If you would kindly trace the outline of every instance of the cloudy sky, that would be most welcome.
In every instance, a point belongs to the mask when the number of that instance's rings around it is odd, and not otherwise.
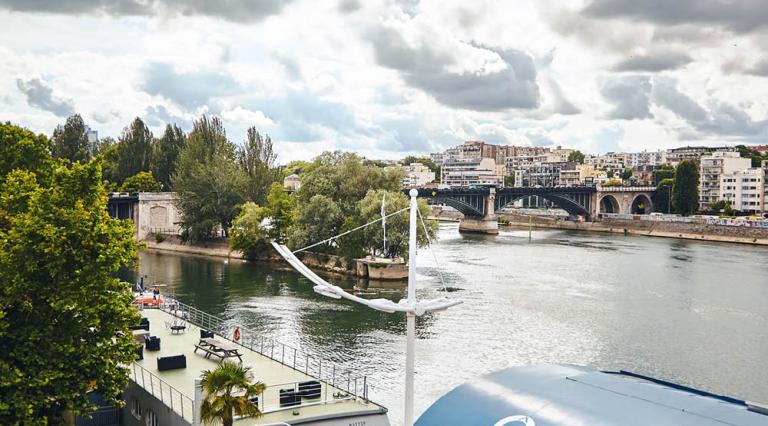
[[[689,144],[768,143],[768,8],[763,0],[510,0],[498,1],[399,0],[0,0],[0,117],[46,134],[75,111],[103,136],[116,136],[137,115],[159,134],[166,122],[175,122],[188,129],[192,120],[204,113],[222,116],[232,141],[242,141],[245,128],[254,125],[274,138],[281,162],[308,157],[328,149],[352,150],[374,158],[399,158],[406,154],[437,151],[469,139],[523,145],[564,145],[595,153],[613,150],[650,150]]]

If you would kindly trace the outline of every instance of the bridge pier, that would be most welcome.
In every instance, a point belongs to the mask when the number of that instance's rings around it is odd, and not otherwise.
[[[465,217],[461,219],[459,226],[459,233],[467,233],[497,235],[499,232],[499,228],[497,219],[494,213],[495,209],[495,189],[491,188],[486,200],[485,209],[485,215],[482,217]]]

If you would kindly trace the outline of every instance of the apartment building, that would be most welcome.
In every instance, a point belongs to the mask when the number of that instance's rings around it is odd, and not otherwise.
[[[590,155],[585,157],[584,164],[592,166],[596,169],[600,169],[617,174],[621,173],[626,168],[627,156],[625,153],[608,153],[604,155]]]
[[[684,160],[689,159],[697,160],[704,155],[705,155],[717,152],[736,152],[735,147],[728,147],[724,146],[718,147],[689,146],[666,150],[666,163],[671,164],[675,166]]]
[[[764,211],[765,201],[765,171],[761,168],[749,168],[744,170],[740,170],[724,173],[720,176],[719,199],[731,202],[731,207],[735,210],[753,213],[760,213]]]
[[[666,163],[666,151],[662,150],[648,152],[644,150],[643,152],[627,153],[626,156],[627,160],[625,166],[635,169],[640,167],[651,166],[657,166]]]
[[[441,184],[451,187],[465,187],[473,185],[495,185],[501,187],[503,184],[503,175],[493,158],[475,158],[464,160],[445,160],[441,168]]]
[[[412,163],[403,167],[405,175],[402,181],[402,188],[408,188],[421,187],[435,180],[435,173],[426,166],[421,163]]]
[[[707,155],[701,156],[699,169],[700,175],[699,194],[700,210],[707,210],[710,204],[721,199],[721,177],[724,175],[731,175],[751,168],[751,159],[740,157],[739,152],[727,151],[715,151]]]

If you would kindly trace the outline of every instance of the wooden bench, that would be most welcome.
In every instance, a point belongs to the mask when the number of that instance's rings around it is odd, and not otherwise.
[[[203,351],[206,353],[205,357],[208,358],[212,355],[219,357],[222,362],[225,358],[236,357],[242,362],[241,354],[239,352],[238,348],[232,346],[213,338],[202,338],[195,346],[195,354],[198,349]]]

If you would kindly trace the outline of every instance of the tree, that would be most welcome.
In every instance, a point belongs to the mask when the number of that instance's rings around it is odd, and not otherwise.
[[[293,174],[301,174],[304,170],[308,170],[311,166],[311,163],[301,160],[294,160],[287,164],[283,169],[283,178]]]
[[[264,203],[271,184],[278,179],[278,175],[274,165],[277,156],[274,152],[270,137],[267,134],[264,138],[257,132],[255,127],[251,127],[247,129],[247,137],[244,145],[238,152],[238,165],[244,171],[248,178],[246,194],[247,198],[258,204]]]
[[[124,128],[118,145],[117,152],[118,161],[117,168],[117,183],[121,183],[127,178],[143,171],[149,171],[151,166],[153,137],[152,133],[140,118],[136,117],[129,127]]]
[[[120,188],[120,192],[158,192],[161,188],[160,183],[156,180],[151,172],[140,172],[135,175],[127,178],[125,180]]]
[[[70,168],[44,160],[32,164],[39,169],[26,169],[30,163],[19,162],[4,176],[0,189],[0,283],[0,339],[3,343],[0,360],[0,424],[60,424],[64,411],[86,415],[96,408],[89,403],[87,393],[97,391],[114,403],[127,382],[128,372],[126,368],[135,358],[135,343],[129,328],[140,317],[131,306],[133,297],[128,285],[119,281],[113,274],[137,258],[131,223],[110,219],[105,208],[105,195],[101,180],[101,165],[97,162],[85,165],[75,163]],[[28,144],[28,133],[20,129],[13,133],[21,137],[7,138],[5,132],[2,143]],[[40,181],[37,176],[51,175],[50,182]]]
[[[270,239],[267,230],[261,225],[266,215],[265,209],[252,202],[249,202],[244,204],[239,215],[234,219],[231,231],[230,247],[234,250],[238,250],[242,251],[248,260],[254,260],[261,254],[269,250],[270,246]]]
[[[744,145],[737,145],[736,148],[742,157],[751,159],[751,167],[761,167],[763,160],[768,160],[768,156],[764,156],[759,152],[748,147]]]
[[[725,200],[718,200],[718,201],[710,203],[709,207],[711,211],[718,213],[722,213],[726,216],[733,216],[734,214],[731,201]]]
[[[614,178],[615,174],[613,170],[608,170],[607,173],[607,177],[610,179]]]
[[[200,418],[203,423],[211,425],[220,423],[224,426],[233,426],[234,416],[259,417],[261,413],[257,404],[251,401],[251,399],[262,394],[267,387],[261,382],[252,382],[250,367],[246,367],[237,363],[226,361],[213,370],[205,370],[202,375],[201,385],[204,395],[203,401],[200,407]]]
[[[306,204],[301,204],[297,210],[297,216],[293,226],[289,228],[288,242],[290,247],[295,250],[331,237],[337,234],[343,222],[343,215],[339,206],[328,196],[317,194],[312,197]],[[334,250],[334,246],[331,242],[315,247],[314,251],[323,251],[328,252]]]
[[[631,168],[625,168],[622,172],[620,177],[621,177],[622,180],[629,180],[633,175],[633,169]]]
[[[580,151],[576,150],[569,153],[567,160],[569,162],[574,162],[578,164],[583,164],[585,159],[585,155]]]
[[[0,185],[4,182],[7,175],[14,169],[23,169],[36,173],[37,182],[46,182],[51,174],[53,161],[50,155],[51,143],[43,134],[37,135],[28,130],[7,122],[0,125]]]
[[[152,165],[153,174],[161,184],[161,189],[165,191],[172,191],[171,178],[175,171],[178,156],[186,141],[186,136],[179,126],[168,124],[161,138],[155,140],[153,144]]]
[[[67,118],[64,126],[58,125],[53,133],[53,142],[52,153],[54,157],[65,159],[71,162],[83,162],[88,161],[90,157],[87,133],[87,127],[79,113]]]
[[[684,160],[676,167],[674,184],[672,190],[672,198],[673,206],[677,212],[684,215],[688,215],[698,210],[699,202],[699,170],[697,162],[690,160]]]
[[[295,210],[296,209],[294,198],[287,192],[284,189],[280,183],[275,182],[271,186],[269,194],[267,196],[267,213],[271,219],[271,223],[270,236],[279,242],[283,242],[294,222]]]
[[[384,245],[384,230],[381,224],[375,224],[349,234],[340,239],[341,253],[348,258],[357,258],[371,255],[391,258],[402,257],[407,259],[408,253],[409,225],[409,216],[407,210],[399,214],[391,216],[386,221],[387,235],[386,249]],[[345,220],[342,231],[350,230],[380,218],[381,214],[382,200],[385,196],[385,212],[389,214],[408,207],[410,203],[409,197],[399,191],[370,190],[363,199],[357,203],[355,214]],[[419,212],[427,229],[429,239],[433,241],[436,237],[437,225],[435,221],[426,220],[429,214],[429,206],[425,200],[418,200]],[[422,247],[428,243],[427,235],[419,222],[417,229],[417,246]]]
[[[226,138],[226,133],[220,119],[216,117],[209,118],[205,116],[193,123],[193,130],[188,135],[186,144],[179,153],[175,173],[172,178],[172,184],[178,195],[176,203],[181,217],[181,225],[185,232],[185,237],[192,242],[204,241],[213,237],[214,230],[218,225],[225,233],[239,212],[239,206],[245,201],[244,197],[246,177],[236,164],[235,146]]]
[[[513,174],[509,174],[511,175],[504,176],[504,187],[514,187],[515,185],[515,175]]]
[[[667,179],[674,179],[675,170],[674,166],[667,164],[661,164],[654,172],[654,184],[659,185],[660,182]]]
[[[672,210],[670,202],[671,200],[671,193],[674,183],[674,179],[668,178],[659,182],[653,195],[653,205],[657,212],[670,213]]]

